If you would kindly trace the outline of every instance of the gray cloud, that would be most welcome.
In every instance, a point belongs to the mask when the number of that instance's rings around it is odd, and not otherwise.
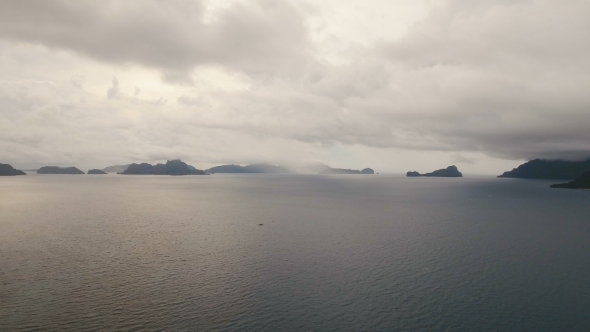
[[[392,64],[400,66],[407,72],[411,81],[402,88],[420,100],[426,100],[437,105],[413,105],[422,118],[406,121],[420,121],[423,125],[412,127],[417,131],[437,135],[439,141],[447,143],[454,149],[486,151],[490,155],[506,158],[578,158],[590,156],[590,97],[586,92],[590,86],[590,60],[586,55],[590,50],[590,44],[586,43],[590,26],[587,16],[590,5],[587,1],[576,1],[560,4],[550,1],[489,1],[473,3],[468,1],[450,1],[445,5],[433,10],[430,16],[418,24],[401,40],[381,45],[382,54]]]
[[[112,85],[107,91],[107,98],[112,99],[116,98],[118,97],[120,93],[119,88],[119,83],[117,78],[113,76]]]
[[[196,66],[211,64],[231,67],[235,69],[258,75],[270,71],[275,73],[292,74],[297,72],[294,67],[309,58],[310,47],[307,30],[301,9],[290,2],[270,0],[257,0],[245,4],[237,3],[223,10],[209,22],[205,22],[205,7],[200,0],[175,0],[165,1],[149,0],[141,2],[108,0],[102,1],[81,0],[73,2],[64,0],[12,0],[4,2],[0,13],[0,37],[21,42],[36,43],[55,48],[63,48],[104,61],[122,63],[133,63],[161,69],[163,79],[184,83],[191,82],[190,70]]]
[[[477,160],[470,158],[464,156],[460,154],[456,154],[451,156],[454,163],[463,164],[474,164],[478,161]]]
[[[124,1],[7,1],[0,13],[0,37],[9,45],[41,45],[52,50],[67,50],[84,58],[157,70],[165,80],[193,85],[178,87],[178,94],[151,96],[140,82],[127,82],[139,90],[124,92],[117,79],[98,99],[77,80],[70,87],[60,82],[41,82],[33,80],[6,80],[0,95],[0,146],[18,160],[42,160],[52,150],[62,158],[92,158],[94,154],[153,159],[177,156],[232,161],[261,159],[265,156],[282,156],[288,152],[303,154],[339,145],[389,149],[447,152],[457,163],[474,164],[468,153],[482,153],[495,158],[518,159],[549,158],[581,159],[590,156],[590,86],[589,1],[577,0],[561,3],[553,1],[478,1],[454,0],[437,3],[424,18],[412,25],[403,37],[341,48],[338,61],[321,60],[320,46],[315,44],[309,20],[321,14],[301,2],[263,0],[233,3],[208,18],[206,6],[200,1],[148,1],[140,3]],[[224,79],[200,77],[204,69],[222,72]],[[26,125],[27,132],[16,130]]]

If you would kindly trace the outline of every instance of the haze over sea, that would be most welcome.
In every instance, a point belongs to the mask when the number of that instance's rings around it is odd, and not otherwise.
[[[549,189],[551,182],[477,177],[456,179],[436,178],[408,178],[391,175],[278,175],[144,176],[33,175],[0,178],[0,330],[121,330],[373,331],[590,331],[590,191]]]

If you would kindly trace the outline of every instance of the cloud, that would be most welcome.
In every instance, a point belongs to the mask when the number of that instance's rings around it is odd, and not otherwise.
[[[181,105],[188,106],[202,106],[207,105],[207,103],[202,96],[192,97],[183,95],[177,98],[177,103]]]
[[[474,164],[478,161],[475,159],[469,158],[464,156],[460,154],[455,154],[451,156],[454,163],[463,164]]]
[[[475,3],[464,1],[450,1],[431,12],[430,16],[412,28],[406,36],[394,42],[383,43],[380,48],[384,57],[403,74],[404,82],[396,82],[405,95],[412,96],[416,102],[401,116],[414,132],[434,135],[438,141],[458,150],[484,151],[491,155],[504,158],[578,158],[590,156],[590,111],[590,96],[585,92],[590,86],[590,60],[586,55],[590,50],[590,45],[582,41],[587,39],[590,25],[585,14],[590,8],[588,1],[576,1],[560,4],[550,1],[488,1]],[[392,112],[392,118],[399,118],[396,112]]]
[[[352,151],[396,151],[443,152],[458,163],[483,165],[480,156],[509,159],[557,158],[578,159],[590,157],[590,67],[589,21],[590,3],[584,0],[558,2],[545,0],[485,1],[451,0],[431,3],[429,11],[401,32],[389,37],[383,18],[376,33],[361,44],[359,34],[347,37],[355,27],[337,28],[326,14],[335,2],[313,4],[279,0],[232,1],[213,10],[202,1],[88,1],[8,1],[0,13],[0,71],[6,78],[1,93],[0,144],[6,153],[20,160],[43,160],[56,155],[63,159],[115,155],[116,162],[178,156],[230,162],[309,155],[312,160],[323,152],[346,146]],[[386,11],[382,1],[375,7],[357,6],[363,20]],[[166,84],[148,80],[155,71]],[[78,60],[69,66],[67,56]],[[83,72],[72,80],[72,71]],[[393,6],[403,6],[403,2],[391,2]]]
[[[166,1],[148,0],[143,2],[106,0],[102,1],[25,0],[5,2],[0,13],[0,37],[6,39],[68,50],[103,61],[118,63],[131,63],[159,69],[166,80],[184,83],[191,83],[191,69],[201,65],[217,65],[226,66],[255,75],[259,75],[269,70],[287,75],[296,73],[293,66],[306,60],[311,47],[301,7],[287,1],[257,0],[246,3],[237,2],[220,11],[207,22],[205,21],[206,7],[201,0],[174,0]]]
[[[272,137],[260,142],[244,129],[236,130],[241,124],[218,120],[205,112],[201,120],[195,119],[193,110],[172,109],[163,104],[154,103],[126,95],[120,88],[126,83],[118,79],[119,98],[110,99],[77,87],[68,81],[60,82],[25,80],[0,81],[0,147],[3,162],[14,162],[32,167],[48,164],[75,165],[88,168],[104,167],[113,164],[144,161],[151,162],[180,158],[196,165],[209,166],[213,163],[238,162],[255,162],[294,159],[310,156],[309,149],[301,143]]]
[[[119,88],[119,83],[117,77],[113,77],[112,84],[112,85],[107,91],[107,98],[112,99],[113,99],[119,96],[120,93]]]

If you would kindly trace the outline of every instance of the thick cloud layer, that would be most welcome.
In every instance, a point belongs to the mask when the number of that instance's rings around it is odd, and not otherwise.
[[[291,157],[317,159],[341,147],[379,149],[385,154],[392,150],[442,152],[458,163],[477,165],[474,154],[506,159],[560,158],[577,159],[590,157],[590,42],[590,2],[583,0],[564,1],[479,1],[453,0],[433,4],[402,32],[378,30],[360,43],[353,27],[335,26],[333,10],[339,2],[310,3],[266,0],[225,2],[217,7],[201,1],[15,1],[6,1],[0,14],[0,72],[5,79],[0,82],[0,146],[6,159],[21,161],[40,161],[52,158],[73,162],[113,156],[110,160],[188,158],[211,162],[246,162],[254,160]],[[404,9],[404,2],[369,2],[356,10],[375,15]]]
[[[186,72],[198,65],[216,64],[236,69],[256,72],[266,70],[282,72],[290,70],[290,66],[301,65],[310,49],[302,12],[289,2],[259,0],[243,4],[237,3],[222,11],[209,22],[205,20],[206,8],[202,1],[184,0],[169,0],[165,1],[151,0],[141,2],[108,0],[104,1],[30,0],[6,2],[0,14],[0,35],[7,39],[37,43],[54,48],[63,48],[104,61],[123,63],[132,63],[159,68],[168,80],[187,79]]]

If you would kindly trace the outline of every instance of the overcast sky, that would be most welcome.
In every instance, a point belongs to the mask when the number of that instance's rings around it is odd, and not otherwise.
[[[590,1],[428,0],[316,0],[312,1],[248,0],[172,0],[111,1],[3,0],[0,5],[0,162],[21,166],[56,164],[90,168],[135,162],[159,162],[178,157],[199,168],[228,163],[274,162],[279,163],[320,161],[335,167],[359,168],[370,167],[383,171],[428,171],[454,164],[465,173],[499,174],[531,158],[590,158]]]

